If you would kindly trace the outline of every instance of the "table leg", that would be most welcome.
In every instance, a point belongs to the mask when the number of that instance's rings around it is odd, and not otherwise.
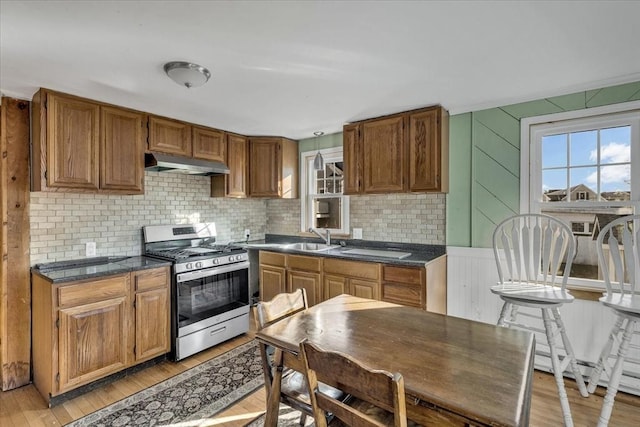
[[[279,412],[279,406],[281,390],[281,382],[283,371],[283,355],[282,350],[276,348],[273,361],[275,370],[270,392],[268,396],[265,418],[265,427],[277,427],[277,424]]]

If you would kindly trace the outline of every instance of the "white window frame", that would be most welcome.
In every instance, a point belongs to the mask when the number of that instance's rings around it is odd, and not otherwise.
[[[603,201],[579,200],[579,208],[611,208],[632,206],[636,214],[640,212],[640,101],[629,102],[568,112],[525,118],[521,119],[521,134],[520,195],[520,213],[540,213],[541,209],[550,205],[541,202],[542,182],[542,163],[541,146],[535,142],[540,138],[541,133],[548,134],[555,126],[563,132],[570,132],[573,126],[579,131],[587,122],[597,127],[612,126],[632,123],[631,136],[631,201]],[[568,284],[576,287],[595,288],[604,289],[603,281],[570,277]],[[559,209],[576,207],[576,201],[553,202],[553,207]],[[576,121],[568,125],[567,120]]]
[[[313,168],[313,161],[318,151],[321,153],[325,161],[332,162],[339,157],[343,162],[343,147],[340,146],[324,149],[302,152],[300,156],[300,199],[301,205],[300,232],[308,232],[309,227],[313,224],[311,200],[310,194],[315,182],[315,172]],[[349,196],[344,195],[328,194],[327,197],[342,197],[342,229],[329,229],[332,234],[345,235],[349,235],[350,231],[349,212]],[[325,231],[324,227],[318,230]],[[343,183],[343,192],[344,190],[344,181]]]

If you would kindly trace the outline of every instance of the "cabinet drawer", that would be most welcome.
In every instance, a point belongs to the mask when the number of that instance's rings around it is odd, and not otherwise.
[[[383,283],[382,286],[382,300],[385,301],[415,307],[424,308],[424,296],[425,292],[421,285],[413,284]]]
[[[260,251],[259,256],[259,264],[265,264],[284,267],[286,264],[286,254],[272,252],[264,251]]]
[[[129,275],[111,276],[107,278],[85,281],[79,283],[66,286],[61,286],[58,290],[58,302],[59,306],[72,306],[105,300],[126,295],[129,284]]]
[[[321,271],[321,257],[314,257],[295,255],[288,255],[288,267],[289,269],[319,272]]]
[[[419,285],[423,283],[425,274],[423,268],[412,268],[384,265],[383,268],[383,281],[386,281]]]
[[[154,269],[137,271],[133,273],[133,277],[135,289],[136,292],[144,291],[146,290],[164,287],[168,287],[168,268],[166,267]]]
[[[375,263],[359,262],[341,260],[326,258],[324,262],[324,273],[330,273],[352,277],[368,279],[374,280],[378,280],[380,276],[379,269],[380,264]]]

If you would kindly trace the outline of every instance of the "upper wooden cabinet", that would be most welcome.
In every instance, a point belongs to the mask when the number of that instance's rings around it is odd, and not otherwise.
[[[345,125],[343,131],[343,141],[345,165],[345,194],[417,192],[448,192],[448,112],[440,106],[436,106],[363,121]]]
[[[56,191],[105,192],[131,194],[139,194],[143,193],[145,120],[145,114],[90,101],[85,99],[41,89],[33,98],[33,120],[32,124],[33,142],[32,162],[33,166],[32,185],[34,191]]]
[[[273,137],[250,138],[249,149],[249,193],[251,197],[298,198],[298,146],[296,142],[285,138]]]
[[[149,151],[153,151],[190,157],[192,156],[191,132],[191,127],[189,124],[175,120],[154,116],[149,116],[148,127],[149,125],[148,147]]]
[[[229,135],[227,141],[227,165],[231,171],[226,178],[226,190],[227,196],[231,197],[242,198],[247,197],[248,175],[248,163],[247,159],[249,143],[246,137],[235,135]]]
[[[226,138],[225,132],[219,130],[193,126],[192,129],[192,154],[194,158],[223,162],[224,163],[226,159]]]

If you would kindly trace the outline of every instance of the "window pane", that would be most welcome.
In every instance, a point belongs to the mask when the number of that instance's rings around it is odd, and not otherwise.
[[[570,168],[570,180],[571,196],[569,200],[575,201],[576,200],[582,200],[597,201],[597,167],[583,167],[581,168]]]
[[[630,141],[631,137],[630,132],[630,126],[623,126],[625,127],[620,127],[604,129],[601,130],[601,164],[620,163],[629,163],[631,151],[630,150]]]
[[[625,192],[629,192],[630,196],[631,172],[630,164],[626,165],[602,166],[601,169],[601,190],[604,192],[614,192],[618,191]]]
[[[324,197],[322,198],[315,198],[313,204],[313,215],[314,228],[327,228],[338,229],[342,227],[341,215],[342,199],[341,197]]]
[[[567,166],[567,134],[562,134],[560,135],[556,135],[546,136],[542,138],[542,168]]]
[[[567,176],[566,169],[546,170],[542,172],[542,186],[543,192],[546,196],[545,201],[561,201],[566,196],[567,182]]]
[[[572,133],[570,136],[570,165],[574,166],[583,165],[597,165],[597,130],[592,130],[590,131]]]

